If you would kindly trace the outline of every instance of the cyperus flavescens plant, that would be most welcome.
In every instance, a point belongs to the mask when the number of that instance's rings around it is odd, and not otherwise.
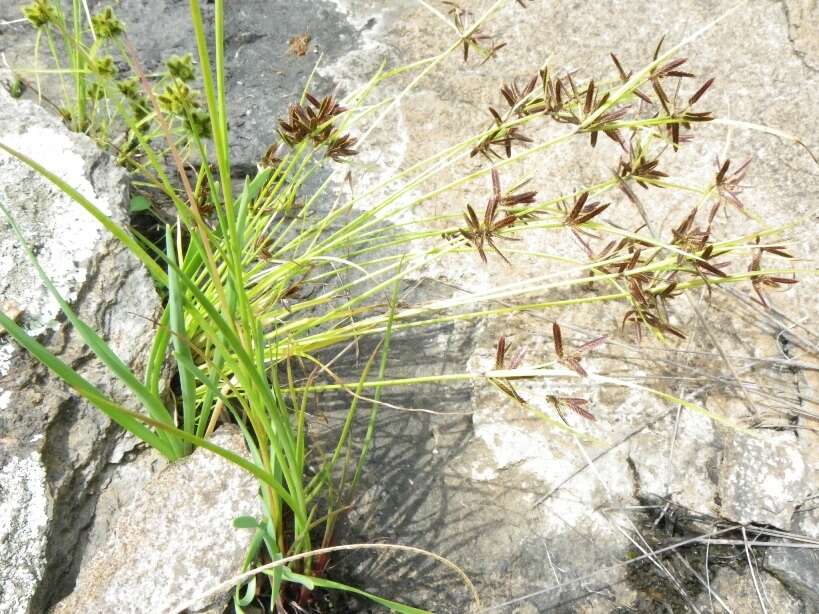
[[[56,0],[36,0],[22,7],[23,14],[36,31],[32,66],[19,66],[17,74],[25,78],[34,78],[38,99],[54,108],[72,130],[86,133],[117,156],[120,163],[144,176],[143,180],[156,185],[154,160],[145,158],[145,151],[140,148],[137,134],[158,146],[170,130],[177,145],[185,151],[192,145],[191,136],[210,138],[210,121],[199,91],[192,86],[197,75],[191,54],[167,57],[162,71],[149,76],[156,106],[152,104],[140,81],[145,75],[131,63],[133,55],[125,43],[125,26],[110,6],[91,15],[85,0],[73,0],[68,8]],[[53,68],[41,68],[43,40],[45,41]],[[145,210],[150,204],[138,197],[131,205],[135,211]],[[47,96],[42,81],[44,76],[57,80]],[[163,111],[163,125],[156,121],[159,109]],[[156,153],[160,156],[168,155],[168,148],[160,148]]]
[[[657,235],[638,191],[680,189],[663,170],[664,157],[685,144],[696,124],[712,118],[701,109],[713,80],[692,82],[682,60],[657,46],[652,60],[638,72],[628,74],[614,55],[614,77],[594,81],[542,67],[521,86],[511,82],[500,90],[508,109],[491,108],[491,126],[349,198],[330,194],[331,178],[310,189],[322,166],[354,157],[377,125],[405,95],[453,53],[472,50],[488,59],[504,50],[478,33],[488,17],[511,1],[498,0],[481,19],[467,19],[460,7],[440,16],[456,30],[456,39],[441,53],[409,66],[381,72],[342,100],[305,93],[278,125],[279,135],[261,162],[258,174],[236,190],[231,172],[226,106],[223,1],[215,2],[214,40],[209,50],[198,1],[190,0],[203,93],[192,91],[193,62],[176,57],[161,76],[144,74],[121,26],[107,28],[114,50],[136,77],[125,85],[88,36],[101,37],[100,19],[84,24],[79,4],[75,3],[68,43],[73,62],[66,72],[77,85],[70,118],[75,128],[105,134],[123,131],[116,146],[146,192],[159,191],[174,205],[178,221],[167,228],[161,246],[140,242],[108,221],[87,199],[32,160],[3,146],[64,190],[126,244],[146,264],[167,300],[144,380],[139,380],[63,302],[62,308],[94,352],[133,392],[145,414],[118,406],[50,354],[5,314],[0,320],[14,338],[121,425],[173,459],[201,445],[239,464],[258,478],[266,513],[264,519],[240,519],[237,525],[255,531],[247,563],[288,558],[288,566],[270,566],[269,609],[308,604],[310,594],[297,587],[351,588],[324,579],[328,559],[309,555],[318,546],[330,547],[338,517],[350,503],[349,491],[358,482],[373,436],[384,387],[435,381],[483,379],[556,428],[577,432],[565,409],[592,420],[588,399],[555,395],[528,400],[512,386],[515,379],[567,378],[566,368],[588,380],[578,356],[603,342],[597,338],[574,352],[563,344],[559,325],[553,326],[555,360],[525,368],[521,356],[507,360],[506,340],[499,340],[494,369],[481,373],[386,379],[392,334],[449,322],[537,311],[586,302],[622,303],[622,326],[663,339],[686,335],[669,318],[670,302],[686,292],[717,284],[748,283],[758,290],[791,281],[778,269],[762,270],[761,251],[787,256],[778,243],[756,243],[775,232],[764,228],[752,235],[714,241],[713,221],[722,202],[744,211],[736,196],[746,167],[733,171],[723,162],[708,186],[688,189],[697,202],[668,239]],[[453,255],[485,263],[497,257],[515,267],[514,240],[526,233],[565,233],[579,242],[588,260],[567,262],[569,270],[516,280],[474,294],[407,306],[398,300],[402,281]],[[518,185],[505,189],[510,165],[576,138],[596,147],[601,134],[618,145],[613,176],[543,200]],[[341,389],[352,399],[335,446],[321,458],[307,436],[307,407],[312,395],[328,389]],[[482,211],[463,201],[464,215],[414,216],[412,225],[388,224],[443,194],[459,202],[459,187],[491,177]],[[324,357],[327,350],[344,351],[366,335],[380,338],[380,346],[366,358],[358,379],[342,379]],[[243,428],[251,462],[210,445],[206,436],[225,418]],[[643,218],[641,227],[627,231],[615,224],[615,194],[622,193]],[[170,355],[179,373],[178,397],[170,408],[159,390],[166,355]],[[430,187],[443,171],[480,155],[487,165],[440,187]],[[416,71],[400,94],[371,103],[378,84]],[[351,429],[363,402],[370,406],[364,440],[354,443]],[[540,122],[565,128],[559,136],[540,142],[527,130]],[[69,32],[60,9],[55,8],[39,32]],[[92,84],[116,113],[105,115],[86,98]],[[259,598],[254,583],[235,597],[238,609]],[[189,151],[215,163],[199,164],[191,177],[184,168]],[[580,298],[558,299],[549,294],[567,287],[585,289]],[[728,421],[687,401],[675,401],[720,421]],[[164,162],[172,159],[181,187],[176,187]],[[710,205],[706,226],[697,226],[698,211]],[[597,384],[640,386],[597,376]],[[742,259],[752,262],[747,271],[735,267]],[[57,6],[41,0],[34,7]]]

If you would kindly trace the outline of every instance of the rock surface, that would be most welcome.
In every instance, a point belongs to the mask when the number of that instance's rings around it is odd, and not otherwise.
[[[113,462],[134,442],[121,441],[120,432],[104,415],[80,399],[5,336],[0,337],[0,480],[0,561],[0,612],[37,612],[70,589],[84,548],[82,534],[93,516],[97,485],[108,463]],[[88,324],[96,329],[124,361],[141,374],[159,302],[152,283],[142,265],[81,208],[35,172],[6,154],[0,154],[0,196],[22,230],[28,243],[65,298]],[[36,160],[76,188],[116,222],[127,224],[127,189],[125,174],[86,137],[69,133],[58,120],[33,103],[12,100],[5,91],[0,91],[0,140]],[[82,341],[66,326],[57,306],[40,283],[4,217],[0,223],[0,300],[6,313],[16,313],[22,326],[85,377],[122,402],[128,402],[127,392],[98,364]]]
[[[746,569],[742,574],[729,568],[719,568],[710,583],[712,592],[710,600],[708,594],[703,593],[697,605],[704,611],[712,611],[722,612],[727,611],[720,605],[724,604],[734,612],[748,613],[767,612],[781,614],[800,614],[805,611],[798,599],[791,595],[784,585],[771,575],[762,571],[755,571],[756,578]]]
[[[764,563],[767,570],[790,588],[794,594],[799,596],[808,607],[808,611],[819,611],[819,554],[816,549],[807,549],[781,547],[777,548],[770,548],[765,558]]]
[[[759,523],[789,528],[793,514],[797,506],[805,501],[806,490],[804,481],[805,463],[799,451],[796,438],[791,434],[784,434],[779,438],[753,438],[733,432],[726,440],[725,450],[720,467],[720,497],[722,502],[721,513],[724,517],[740,524]]]
[[[52,502],[50,497],[45,468],[38,453],[34,451],[28,456],[4,456],[0,476],[0,521],[2,525],[0,532],[0,542],[4,561],[9,562],[3,565],[0,598],[0,612],[31,612],[30,605],[34,598],[34,591],[45,573],[49,522],[52,516]]]
[[[260,516],[261,508],[256,480],[246,472],[208,451],[200,449],[188,457],[169,465],[155,475],[115,517],[104,544],[82,568],[74,592],[54,608],[53,614],[72,614],[78,612],[160,613],[170,611],[177,605],[207,591],[240,571],[248,542],[246,533],[233,528],[232,520],[239,516]],[[243,437],[237,427],[222,427],[212,436],[212,442],[231,451],[245,453]],[[195,611],[220,611],[228,596],[222,595],[195,606]]]
[[[790,29],[791,38],[795,51],[802,56],[806,65],[814,70],[819,70],[819,6],[814,0],[784,0],[785,7]]]

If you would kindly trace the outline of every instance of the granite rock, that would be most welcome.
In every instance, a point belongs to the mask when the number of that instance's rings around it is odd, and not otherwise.
[[[797,506],[804,502],[806,491],[804,482],[805,464],[793,435],[787,434],[777,438],[757,438],[733,432],[728,438],[720,467],[719,493],[722,502],[721,515],[740,524],[756,523],[773,525],[785,529],[790,528],[792,516]]]
[[[704,591],[697,604],[704,611],[710,611],[723,612],[727,610],[720,605],[724,604],[734,612],[750,613],[765,612],[781,614],[800,614],[805,611],[801,603],[774,576],[761,570],[757,570],[752,574],[747,568],[739,572],[729,568],[718,568],[709,584],[712,592],[709,599],[708,591]]]
[[[779,547],[777,548],[770,548],[766,555],[764,563],[766,569],[784,584],[789,587],[794,594],[798,595],[809,608],[813,611],[819,610],[819,556],[816,549],[793,547]]]
[[[168,465],[148,481],[142,490],[132,493],[131,501],[116,514],[104,543],[82,568],[74,592],[52,609],[53,614],[72,614],[78,612],[117,612],[138,614],[169,611],[239,572],[249,543],[247,532],[235,529],[231,522],[238,516],[261,516],[261,507],[256,479],[235,465],[204,449],[198,449],[190,456]],[[238,428],[231,426],[218,429],[211,439],[213,443],[234,452],[245,454],[244,441]],[[196,605],[193,611],[221,611],[229,595],[219,595]]]
[[[40,612],[51,600],[69,591],[83,552],[83,533],[93,515],[96,489],[106,466],[133,445],[103,414],[78,397],[6,336],[0,336],[0,457],[2,527],[0,543],[0,612]],[[22,230],[26,241],[61,293],[83,320],[100,333],[122,360],[140,374],[144,368],[159,302],[151,280],[139,261],[77,204],[30,168],[3,152],[0,156],[0,197]],[[126,225],[128,188],[125,174],[85,136],[69,133],[60,121],[32,102],[12,100],[5,91],[0,91],[0,141],[23,152],[75,187],[116,223]],[[120,402],[133,405],[128,393],[96,360],[80,338],[66,325],[57,305],[39,281],[5,217],[0,222],[0,300],[6,313],[14,314],[19,324],[60,358]]]

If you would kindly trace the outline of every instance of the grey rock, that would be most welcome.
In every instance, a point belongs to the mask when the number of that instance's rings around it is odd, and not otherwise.
[[[811,611],[819,611],[819,556],[816,549],[780,547],[769,549],[764,560],[765,568],[803,600],[805,604],[809,604]]]
[[[719,568],[710,582],[712,592],[710,601],[707,591],[703,590],[697,605],[704,611],[710,611],[723,612],[727,611],[720,605],[720,599],[734,612],[745,614],[768,612],[779,614],[801,614],[805,611],[799,601],[773,576],[761,570],[756,570],[753,574],[746,568],[739,572],[729,568]]]
[[[140,444],[124,451],[119,459],[116,450],[99,479],[96,490],[100,493],[95,503],[93,520],[88,524],[83,538],[85,547],[79,567],[81,568],[96,555],[109,538],[113,526],[121,511],[129,505],[133,498],[133,494],[144,488],[154,475],[164,468],[168,462],[166,458],[144,444]],[[133,444],[127,436],[123,442]]]
[[[32,453],[29,457],[13,456],[4,459],[0,472],[0,545],[4,562],[0,587],[0,612],[27,612],[33,593],[44,574],[49,522],[52,512],[52,504],[46,479],[46,471],[38,454]]]
[[[794,530],[809,538],[819,539],[819,508],[813,506],[815,500],[812,498],[807,501],[805,509],[798,509],[794,515],[795,523]]]
[[[3,516],[3,538],[0,542],[0,612],[41,611],[52,599],[68,592],[83,552],[82,535],[93,514],[97,483],[120,439],[120,431],[106,417],[74,394],[4,335],[0,339],[0,463],[3,479],[0,504]],[[28,243],[64,297],[90,326],[99,332],[123,360],[141,375],[159,302],[152,283],[139,262],[82,209],[34,171],[4,153],[0,155],[0,197],[13,214]],[[31,102],[12,100],[5,91],[0,91],[0,140],[40,162],[93,201],[101,211],[123,226],[127,221],[127,185],[124,173],[85,136],[69,133],[58,120]],[[0,222],[0,301],[5,311],[16,313],[19,324],[67,363],[118,401],[133,405],[126,390],[99,365],[83,342],[64,322],[57,305],[41,285],[4,217]]]
[[[718,431],[707,417],[691,412],[684,412],[677,418],[673,412],[640,432],[632,439],[629,454],[636,476],[640,497],[665,497],[668,501],[695,513],[713,517],[719,515],[718,467],[721,455],[722,442]],[[657,441],[674,429],[675,421],[679,421],[673,454],[657,454]]]
[[[777,547],[766,549],[764,564],[765,568],[797,595],[809,606],[809,611],[819,611],[819,553],[816,549],[793,547]],[[793,517],[797,520],[793,531],[808,538],[819,539],[819,509],[809,507],[804,510],[798,510]]]
[[[104,544],[82,568],[74,592],[54,608],[53,614],[72,614],[78,612],[112,612],[153,614],[167,611],[208,590],[239,572],[250,535],[231,526],[235,517],[246,515],[257,517],[262,513],[257,481],[248,473],[211,452],[199,448],[190,456],[169,465],[159,472],[138,492],[132,494],[132,501],[120,511],[113,523]],[[243,437],[237,427],[222,427],[212,436],[212,442],[229,450],[245,454]],[[223,606],[228,595],[221,595],[196,605],[195,611]]]
[[[804,480],[805,464],[798,448],[796,438],[791,434],[784,434],[780,437],[757,438],[739,433],[731,433],[728,437],[720,468],[719,490],[722,503],[721,514],[726,518],[741,524],[755,523],[772,525],[786,529],[790,528],[791,519],[797,506],[803,502],[806,492]]]
[[[785,0],[784,4],[790,29],[791,37],[795,50],[803,57],[806,66],[814,70],[819,70],[819,5],[813,0]]]

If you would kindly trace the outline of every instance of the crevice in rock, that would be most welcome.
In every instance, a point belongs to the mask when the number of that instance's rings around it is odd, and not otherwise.
[[[802,395],[800,380],[800,369],[792,366],[787,366],[786,369],[792,376],[792,382],[795,390],[795,394],[801,408],[804,408],[804,399]],[[782,353],[787,359],[791,360],[795,359],[792,353],[792,344],[788,336],[781,334],[776,337],[779,346]],[[795,427],[799,424],[799,415],[793,412],[788,418],[788,423]],[[793,428],[792,430],[797,439],[800,437],[799,428]]]
[[[53,514],[46,553],[46,566],[43,577],[33,598],[33,603],[44,609],[51,606],[72,591],[85,547],[85,542],[79,538],[84,530],[93,520],[96,501],[99,495],[100,475],[105,463],[97,463],[96,459],[109,458],[121,431],[116,426],[101,415],[96,423],[101,429],[85,440],[91,442],[91,449],[82,451],[70,448],[72,428],[82,419],[84,430],[89,426],[83,418],[84,413],[98,411],[72,396],[60,404],[57,415],[48,427],[42,458],[46,469],[48,482],[52,490]]]
[[[634,498],[639,500],[642,494],[641,487],[641,479],[635,462],[629,453],[626,457],[626,462],[631,476],[631,480],[633,484],[633,494]]]

